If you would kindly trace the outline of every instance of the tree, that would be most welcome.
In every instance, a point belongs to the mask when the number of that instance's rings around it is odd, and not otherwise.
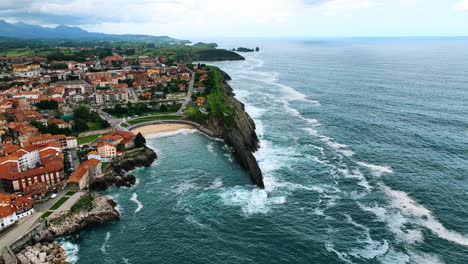
[[[134,140],[135,144],[135,147],[140,148],[140,147],[144,147],[146,143],[146,140],[141,133],[138,133],[135,138]]]
[[[73,127],[73,130],[76,132],[82,132],[88,130],[89,128],[86,122],[82,119],[75,119]]]
[[[90,118],[90,110],[86,107],[84,106],[80,106],[74,110],[74,116],[76,119],[80,119],[87,120]]]

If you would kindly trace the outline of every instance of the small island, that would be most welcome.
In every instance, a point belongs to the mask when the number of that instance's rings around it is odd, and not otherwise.
[[[233,47],[232,51],[241,52],[258,52],[261,50],[259,49],[261,48],[257,47],[254,49],[247,48],[243,47],[240,47],[236,49],[234,48]]]

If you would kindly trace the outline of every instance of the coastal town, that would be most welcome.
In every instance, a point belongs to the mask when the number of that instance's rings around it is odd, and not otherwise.
[[[209,81],[207,66],[198,64],[186,64],[173,61],[164,56],[128,56],[113,50],[110,56],[86,58],[83,62],[68,60],[51,60],[44,57],[0,56],[0,243],[4,258],[9,252],[9,247],[40,223],[46,223],[69,212],[82,201],[94,184],[100,182],[108,176],[112,162],[145,146],[145,140],[141,133],[133,133],[130,128],[145,123],[171,120],[183,122],[201,121],[208,116],[207,85]],[[31,255],[28,260],[23,253],[24,263],[53,263],[44,255]],[[58,263],[66,263],[62,258],[58,258]]]

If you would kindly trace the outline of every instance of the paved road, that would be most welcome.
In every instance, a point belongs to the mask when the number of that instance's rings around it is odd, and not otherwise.
[[[35,204],[34,208],[35,212],[31,215],[27,217],[23,218],[11,229],[0,237],[0,248],[11,245],[34,227],[42,215],[44,213],[54,204],[67,193],[68,190],[63,190],[58,193],[56,199],[50,199],[44,203],[39,203]],[[77,200],[76,195],[78,198],[79,193],[75,193],[72,197],[59,208],[56,212],[67,210],[69,210],[73,204],[70,203]]]
[[[181,115],[183,115],[185,110],[188,105],[192,100],[193,91],[194,87],[195,76],[194,72],[191,72],[192,77],[189,83],[188,92],[184,102],[181,107],[177,112],[176,114]]]

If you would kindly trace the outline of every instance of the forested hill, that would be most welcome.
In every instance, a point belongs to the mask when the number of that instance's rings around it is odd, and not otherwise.
[[[124,41],[154,42],[159,43],[189,43],[189,41],[176,39],[166,36],[137,35],[129,34],[120,35],[99,33],[89,32],[78,27],[72,27],[61,25],[54,28],[50,28],[22,23],[9,23],[3,20],[0,20],[0,37],[27,39],[59,39],[82,40],[101,40]]]

